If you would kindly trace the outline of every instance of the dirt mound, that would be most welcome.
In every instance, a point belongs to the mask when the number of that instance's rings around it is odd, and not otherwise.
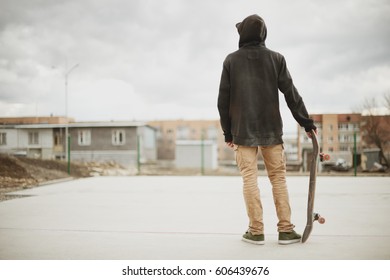
[[[0,177],[6,177],[18,179],[23,179],[32,178],[31,176],[24,167],[20,165],[16,159],[8,156],[0,155]]]
[[[49,160],[45,160],[21,157],[17,157],[0,154],[0,201],[7,199],[5,194],[8,192],[33,187],[45,182],[55,180],[73,177],[74,178],[79,178],[95,176],[127,176],[137,174],[134,172],[124,168],[114,162],[100,163],[95,162],[81,163],[72,162],[70,166],[70,176],[68,173],[68,165],[66,161]]]
[[[20,165],[24,167],[30,172],[31,176],[39,180],[49,180],[62,178],[69,177],[68,171],[68,167],[67,162],[63,161],[49,160],[45,160],[29,158],[17,158]],[[87,167],[83,165],[79,164],[71,163],[70,169],[72,177],[89,177],[89,171]]]
[[[0,154],[0,192],[6,192],[23,188],[34,186],[46,181],[55,180],[70,177],[88,177],[90,173],[87,167],[71,163],[71,176],[67,172],[67,163],[53,160],[43,160],[37,159],[16,157]]]

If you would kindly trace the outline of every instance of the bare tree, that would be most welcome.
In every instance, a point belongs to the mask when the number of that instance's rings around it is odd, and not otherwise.
[[[384,93],[385,105],[390,112],[390,92],[387,92],[385,95]]]
[[[378,104],[375,98],[371,99],[366,99],[363,105],[363,114],[362,133],[364,141],[367,147],[376,147],[380,149],[379,155],[381,163],[386,164],[384,165],[389,166],[389,159],[385,155],[385,150],[387,150],[390,143],[390,115],[378,115],[376,111]],[[386,104],[390,106],[390,94],[386,94],[384,97]]]

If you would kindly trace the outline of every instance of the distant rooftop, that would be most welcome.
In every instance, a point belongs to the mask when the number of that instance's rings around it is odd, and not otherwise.
[[[6,125],[7,124],[19,125],[20,124],[65,124],[70,122],[74,122],[74,119],[60,116],[38,116],[34,117],[0,117],[0,124]]]
[[[22,117],[0,118],[0,124],[7,127],[30,128],[60,128],[68,126],[73,128],[94,127],[135,127],[144,126],[148,125],[144,122],[138,121],[101,121],[81,122],[77,122],[72,118],[49,116],[51,117]]]

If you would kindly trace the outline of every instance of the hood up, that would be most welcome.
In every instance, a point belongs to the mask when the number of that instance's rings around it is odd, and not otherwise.
[[[265,41],[267,36],[267,29],[264,20],[258,15],[254,14],[246,18],[241,22],[236,24],[236,27],[240,36],[239,45],[240,48],[245,45],[256,45],[261,44],[265,45]]]

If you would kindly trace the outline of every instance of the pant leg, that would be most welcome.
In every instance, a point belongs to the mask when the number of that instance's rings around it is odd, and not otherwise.
[[[261,150],[264,160],[265,165],[267,172],[269,178],[272,186],[273,196],[277,214],[279,221],[277,225],[279,232],[289,232],[295,227],[291,222],[291,210],[289,202],[289,196],[286,181],[286,162],[284,156],[284,149],[282,144],[278,145],[272,146],[262,146]]]
[[[235,146],[236,160],[239,169],[243,180],[243,191],[244,199],[246,206],[247,213],[249,220],[249,230],[252,234],[256,235],[264,233],[263,221],[263,210],[260,198],[260,192],[258,186],[258,172],[257,161],[258,147]]]

